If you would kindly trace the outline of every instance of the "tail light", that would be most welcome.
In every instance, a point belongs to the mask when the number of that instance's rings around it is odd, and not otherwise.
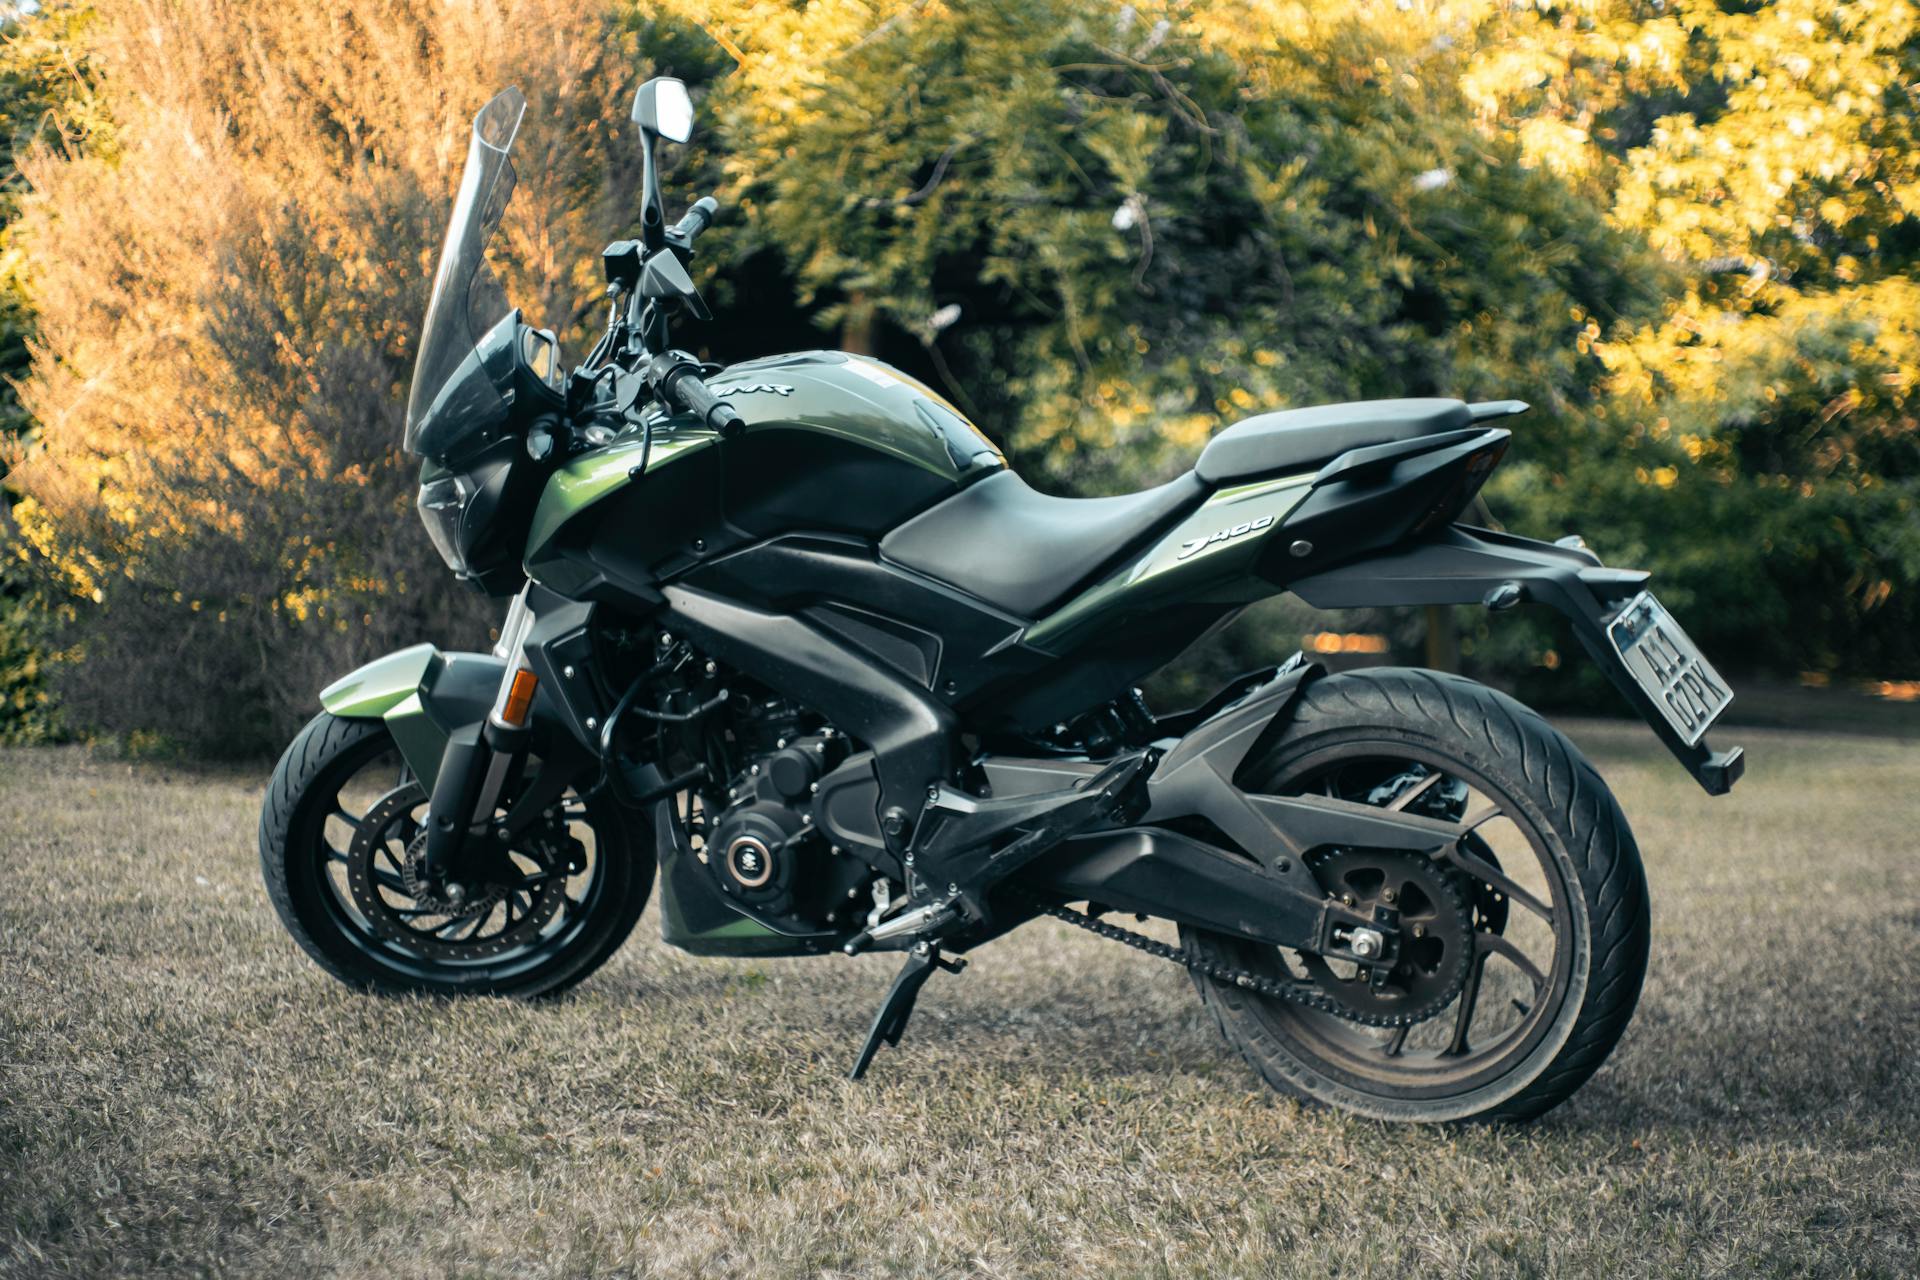
[[[1503,458],[1510,442],[1510,434],[1501,431],[1498,438],[1472,452],[1462,461],[1451,482],[1441,492],[1413,526],[1413,533],[1422,534],[1451,522],[1476,496],[1493,470]]]

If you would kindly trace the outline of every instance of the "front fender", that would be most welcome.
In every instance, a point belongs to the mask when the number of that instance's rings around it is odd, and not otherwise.
[[[505,670],[504,661],[489,654],[441,651],[431,644],[419,644],[376,659],[326,687],[320,694],[321,705],[330,713],[344,718],[381,719],[387,724],[406,763],[431,793],[449,737],[459,728],[479,722],[491,707]]]

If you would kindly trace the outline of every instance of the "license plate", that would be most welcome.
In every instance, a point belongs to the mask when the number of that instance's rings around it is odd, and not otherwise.
[[[1733,699],[1728,685],[1651,593],[1643,592],[1628,604],[1608,626],[1609,639],[1633,679],[1647,693],[1668,723],[1689,746],[1696,745]]]

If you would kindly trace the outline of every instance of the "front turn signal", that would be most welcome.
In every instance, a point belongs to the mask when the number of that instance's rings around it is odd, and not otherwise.
[[[518,729],[525,726],[530,714],[533,699],[537,686],[537,679],[532,671],[524,668],[514,674],[499,719],[505,727]]]

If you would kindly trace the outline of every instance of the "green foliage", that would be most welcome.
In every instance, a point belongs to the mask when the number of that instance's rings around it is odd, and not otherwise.
[[[51,4],[26,21],[9,15],[0,21],[0,145],[7,147],[0,159],[0,482],[5,480],[9,449],[30,438],[34,420],[21,404],[14,384],[29,373],[34,311],[26,292],[22,255],[9,236],[26,183],[14,160],[19,152],[59,136],[57,120],[63,116],[85,118],[95,109],[78,38],[84,29],[86,9],[68,4]],[[47,679],[46,662],[55,642],[48,596],[29,568],[8,518],[14,495],[0,485],[0,742],[44,742],[59,736],[59,725]]]
[[[1686,0],[1654,13],[1628,2],[1513,12],[1482,59],[1478,84],[1523,86],[1509,101],[1491,95],[1505,126],[1542,142],[1530,153],[1612,200],[1615,223],[1644,235],[1676,271],[1661,314],[1635,323],[1597,324],[1583,337],[1606,364],[1605,397],[1585,423],[1586,447],[1504,475],[1496,490],[1528,533],[1579,527],[1609,559],[1648,566],[1701,640],[1736,663],[1792,671],[1894,674],[1920,669],[1920,435],[1913,390],[1920,379],[1920,145],[1914,88],[1920,79],[1920,8],[1904,0],[1866,6],[1821,0],[1738,7]]]
[[[62,724],[49,690],[44,667],[56,641],[43,599],[25,579],[15,560],[0,560],[0,743],[38,743],[58,740],[62,735]],[[0,534],[0,556],[5,556],[10,549]]]
[[[1580,529],[1612,562],[1646,565],[1700,636],[1735,666],[1883,673],[1920,667],[1920,582],[1913,564],[1920,457],[1909,391],[1920,378],[1912,291],[1920,178],[1910,86],[1920,80],[1913,5],[1866,7],[1822,0],[1731,10],[1707,1],[1485,8],[1462,15],[1364,4],[1323,12],[1204,5],[1178,9],[1034,0],[1025,4],[812,9],[772,31],[735,30],[747,61],[720,93],[733,191],[831,319],[868,311],[923,358],[1027,466],[1074,490],[1122,489],[1175,472],[1222,423],[1261,409],[1368,396],[1446,394],[1531,400],[1514,459],[1491,493],[1495,513],[1542,537]],[[1567,651],[1550,633],[1468,636],[1477,664],[1513,672]]]
[[[1491,501],[1523,533],[1582,531],[1611,562],[1645,564],[1692,629],[1730,665],[1901,674],[1920,666],[1920,451],[1911,389],[1920,384],[1920,148],[1911,86],[1920,81],[1914,4],[1820,1],[1420,5],[918,0],[510,0],[481,9],[402,0],[344,6],[47,2],[0,46],[0,118],[19,166],[0,176],[0,373],[0,451],[22,500],[0,570],[0,735],[43,714],[48,645],[83,659],[59,668],[75,722],[238,749],[278,738],[327,675],[383,646],[482,626],[481,607],[453,592],[409,514],[410,470],[394,448],[412,341],[467,117],[495,87],[517,79],[533,100],[500,264],[513,297],[576,343],[596,321],[596,249],[631,224],[635,173],[626,96],[653,67],[685,76],[702,101],[697,144],[668,153],[675,199],[717,188],[731,215],[696,264],[728,324],[710,335],[722,356],[834,341],[872,348],[936,382],[1056,490],[1108,492],[1176,473],[1221,424],[1260,410],[1349,398],[1434,394],[1533,401]],[[1463,635],[1470,662],[1501,674],[1541,670],[1565,639],[1504,624]],[[1240,665],[1292,646],[1306,621],[1278,606],[1209,660]],[[1407,619],[1366,619],[1406,642],[1418,636]]]
[[[1648,309],[1653,277],[1597,207],[1477,131],[1457,90],[1459,56],[1429,42],[1404,49],[1357,21],[1330,26],[1319,44],[1227,52],[1184,27],[1150,26],[1127,6],[1039,2],[916,12],[855,41],[777,112],[760,107],[756,81],[728,88],[731,166],[761,234],[786,249],[805,288],[872,309],[917,341],[1017,450],[1070,486],[1113,489],[1179,469],[1214,429],[1250,411],[1345,398],[1433,393],[1530,396],[1552,409],[1583,402],[1601,366],[1574,343],[1586,316]],[[937,331],[935,313],[956,305],[959,322]]]
[[[1501,494],[1522,529],[1545,533],[1577,514],[1590,541],[1618,563],[1658,566],[1661,592],[1698,633],[1747,665],[1783,670],[1904,671],[1920,665],[1920,441],[1903,363],[1915,347],[1914,310],[1920,291],[1902,281],[1871,291],[1880,307],[1855,312],[1820,296],[1787,301],[1773,316],[1751,317],[1714,349],[1712,397],[1673,396],[1624,425],[1562,471],[1524,461],[1502,479]]]

